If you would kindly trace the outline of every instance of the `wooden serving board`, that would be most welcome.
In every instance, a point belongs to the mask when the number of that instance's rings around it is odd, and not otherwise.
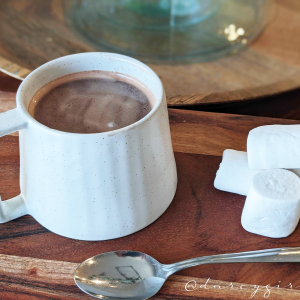
[[[0,225],[0,300],[8,300],[93,299],[80,292],[73,281],[73,273],[78,263],[92,256],[103,252],[124,249],[130,249],[148,253],[163,263],[170,263],[197,256],[291,246],[300,246],[300,230],[299,226],[290,237],[279,239],[271,239],[246,232],[239,223],[245,197],[216,190],[213,186],[213,181],[221,159],[222,152],[227,148],[245,150],[247,134],[251,129],[261,125],[272,124],[296,124],[297,121],[212,113],[169,109],[169,113],[173,144],[178,171],[178,187],[174,200],[166,212],[155,222],[139,232],[119,239],[97,242],[90,242],[73,240],[56,235],[41,226],[30,216],[25,216],[19,219]],[[199,266],[184,270],[171,277],[161,291],[152,299],[237,299],[273,299],[300,299],[300,264],[292,263],[272,263],[258,264],[227,264]],[[0,193],[3,201],[19,194],[19,160],[18,137],[10,135],[0,138]],[[0,92],[0,112],[15,107],[15,93]],[[270,289],[276,285],[280,287]]]
[[[225,57],[211,62],[173,65],[163,64],[150,64],[150,66],[161,78],[165,87],[169,105],[174,106],[200,104],[224,103],[243,100],[256,99],[268,95],[272,95],[300,87],[300,42],[298,38],[300,31],[300,7],[299,0],[274,0],[273,10],[269,25],[260,37],[246,50],[234,55]],[[35,0],[0,0],[0,69],[18,78],[23,78],[33,69],[48,61],[61,56],[76,53],[90,51],[103,51],[103,49],[94,47],[74,33],[66,24],[60,0],[39,1]]]

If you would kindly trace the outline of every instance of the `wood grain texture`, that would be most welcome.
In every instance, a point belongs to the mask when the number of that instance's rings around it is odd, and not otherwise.
[[[4,92],[0,91],[0,112],[4,112],[14,108],[16,107],[16,93],[10,92]]]
[[[146,228],[132,235],[114,240],[98,242],[89,242],[72,240],[53,234],[36,222],[32,217],[28,216],[0,225],[0,254],[11,255],[71,262],[80,262],[98,253],[121,249],[131,249],[148,253],[163,263],[169,263],[197,256],[288,246],[299,246],[300,232],[299,226],[291,236],[281,239],[271,239],[246,232],[239,223],[245,197],[219,191],[213,188],[213,181],[220,162],[222,151],[228,147],[240,150],[245,148],[246,137],[250,129],[260,125],[276,123],[293,124],[297,121],[249,117],[210,113],[181,111],[170,109],[169,111],[174,149],[178,172],[179,185],[174,200],[162,217]],[[300,264],[255,264],[237,264],[209,265],[182,270],[178,275],[232,282],[239,282],[264,286],[279,284],[286,287],[290,282],[293,286],[300,286],[299,272]],[[16,196],[19,192],[19,169],[18,138],[14,136],[7,136],[0,139],[0,193],[3,200]],[[232,293],[226,298],[217,291],[208,290],[203,299],[242,299]],[[16,288],[7,292],[8,297],[20,297],[10,299],[21,299],[20,287],[12,284]],[[177,294],[166,294],[160,299],[184,299],[192,296]],[[29,299],[43,298],[42,294]],[[181,153],[177,151],[194,152],[192,153]],[[274,299],[286,299],[278,296]]]
[[[16,107],[16,93],[10,92],[2,92],[0,89],[0,113],[10,110]],[[18,132],[16,132],[11,135],[18,136]],[[12,87],[14,84],[15,83],[12,83]],[[6,83],[5,81],[4,84]],[[0,78],[1,81],[1,77]],[[0,75],[1,76],[1,73]]]
[[[213,188],[213,182],[221,157],[180,153],[175,154],[177,164],[179,184],[174,200],[166,212],[156,221],[146,228],[134,234],[120,239],[98,242],[87,242],[68,239],[54,234],[41,226],[32,217],[27,216],[1,225],[0,248],[0,253],[8,255],[24,256],[45,259],[50,259],[73,262],[79,262],[99,253],[109,251],[124,249],[131,249],[148,253],[163,263],[170,263],[196,256],[245,251],[286,246],[299,246],[300,230],[299,225],[293,234],[287,238],[279,239],[272,239],[252,234],[245,231],[240,224],[240,219],[245,197],[218,191]],[[187,269],[177,273],[181,275],[244,283],[264,285],[275,285],[280,281],[285,285],[291,282],[293,286],[300,285],[299,273],[300,265],[291,263],[257,264],[247,264],[209,265]],[[9,145],[1,158],[0,187],[0,193],[4,200],[19,194],[18,181],[18,156],[14,154],[8,155]],[[1,149],[12,142],[17,137],[7,137],[6,141],[1,141]],[[17,153],[17,146],[13,147]]]
[[[8,60],[2,57],[0,57],[0,71],[1,71],[17,79],[22,80],[28,75],[31,71],[16,64],[15,64]]]
[[[263,96],[272,95],[299,87],[300,83],[300,57],[299,52],[300,46],[298,37],[300,30],[300,8],[297,0],[275,0],[274,5],[274,12],[270,23],[262,35],[246,50],[238,54],[221,58],[212,62],[189,64],[184,65],[150,64],[151,68],[159,75],[165,87],[169,105],[176,106],[199,104],[227,103],[242,100],[259,99]],[[75,34],[67,26],[63,14],[60,0],[42,1],[26,0],[22,1],[14,0],[0,0],[0,55],[6,60],[3,68],[17,71],[15,65],[26,68],[25,73],[50,60],[68,54],[89,51],[100,51]],[[12,61],[13,66],[7,65],[7,61]]]
[[[88,300],[92,298],[79,290],[74,283],[73,276],[75,270],[78,264],[60,261],[36,259],[27,257],[9,256],[0,254],[0,282],[1,300],[31,300],[42,299],[46,300],[61,299],[84,299]],[[151,299],[166,299],[229,299],[236,300],[253,298],[256,299],[282,299],[283,297],[291,299],[300,299],[300,292],[296,289],[287,289],[227,282],[193,277],[173,275],[169,278],[159,293]]]
[[[291,237],[280,239],[271,239],[245,232],[239,223],[245,197],[219,191],[213,188],[213,181],[220,162],[223,149],[230,148],[244,151],[246,144],[246,138],[249,130],[257,126],[268,124],[294,124],[298,121],[178,110],[169,109],[172,138],[178,172],[179,184],[174,200],[162,217],[146,228],[132,235],[111,241],[93,242],[76,241],[56,235],[41,226],[29,215],[0,226],[0,300],[70,299],[85,299],[72,282],[70,275],[74,269],[75,264],[102,252],[123,249],[131,249],[148,253],[163,263],[170,263],[196,256],[289,246],[299,246],[300,234],[299,225]],[[156,299],[249,299],[255,289],[253,285],[261,286],[253,299],[265,299],[266,285],[285,287],[291,283],[295,290],[272,290],[269,299],[300,299],[296,287],[300,287],[300,264],[253,264],[244,264],[206,265],[183,270],[169,280]],[[0,193],[3,201],[19,194],[19,153],[17,137],[9,135],[0,139]],[[3,111],[15,107],[15,94],[2,92],[0,96],[0,105]],[[196,290],[187,292],[184,286],[191,280],[197,281]],[[10,259],[9,255],[31,257],[28,261],[22,258],[14,258]],[[208,283],[209,288],[200,288],[208,278],[213,279]],[[57,263],[44,262],[36,259],[57,260]],[[241,290],[239,282],[251,285]],[[55,268],[63,268],[62,274]],[[222,285],[223,290],[213,286]],[[236,289],[230,288],[231,281]]]
[[[8,74],[4,73],[1,71],[0,72],[0,91],[3,92],[16,92],[18,88],[22,81],[12,77]]]
[[[298,124],[300,121],[269,118],[235,115],[213,113],[207,112],[189,111],[174,109],[169,109],[170,124],[174,151],[177,152],[203,154],[208,155],[221,156],[225,149],[234,149],[244,151],[246,151],[246,141],[248,132],[253,128],[264,125],[281,124]]]

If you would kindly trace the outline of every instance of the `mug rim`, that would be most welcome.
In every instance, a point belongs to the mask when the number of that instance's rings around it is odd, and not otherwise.
[[[148,66],[142,62],[132,57],[120,54],[107,52],[85,52],[62,56],[45,63],[34,70],[23,80],[17,91],[16,96],[17,109],[21,111],[24,116],[31,122],[35,125],[44,130],[49,131],[56,134],[63,135],[89,136],[100,135],[112,136],[132,129],[136,127],[150,119],[157,111],[159,107],[163,101],[165,94],[162,82],[156,73]],[[76,57],[89,56],[91,55],[98,56],[98,55],[115,58],[119,60],[127,61],[132,64],[138,65],[140,68],[149,73],[154,77],[158,83],[158,90],[159,97],[157,97],[156,102],[149,113],[141,119],[131,124],[121,128],[114,130],[102,132],[94,133],[79,133],[67,132],[51,128],[39,122],[33,118],[25,107],[23,102],[21,99],[24,93],[26,84],[31,77],[49,65],[62,61],[67,57]],[[121,73],[126,75],[131,76],[131,74]],[[71,73],[68,74],[77,73],[75,72]]]

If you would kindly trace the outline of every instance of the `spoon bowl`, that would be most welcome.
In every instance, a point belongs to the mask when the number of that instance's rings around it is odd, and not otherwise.
[[[164,283],[166,279],[166,275],[160,263],[149,255],[139,252],[122,250],[101,254],[88,259],[78,266],[75,272],[74,278],[77,285],[81,290],[94,297],[102,299],[126,299],[135,300],[146,299],[157,293]]]

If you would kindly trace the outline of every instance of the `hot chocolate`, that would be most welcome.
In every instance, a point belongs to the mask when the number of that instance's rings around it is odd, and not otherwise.
[[[42,87],[34,96],[29,104],[29,113],[39,122],[53,129],[67,132],[78,133],[97,133],[115,130],[137,122],[149,113],[155,103],[154,95],[148,88],[136,79],[120,73],[101,71],[85,71],[71,74],[58,78]]]

